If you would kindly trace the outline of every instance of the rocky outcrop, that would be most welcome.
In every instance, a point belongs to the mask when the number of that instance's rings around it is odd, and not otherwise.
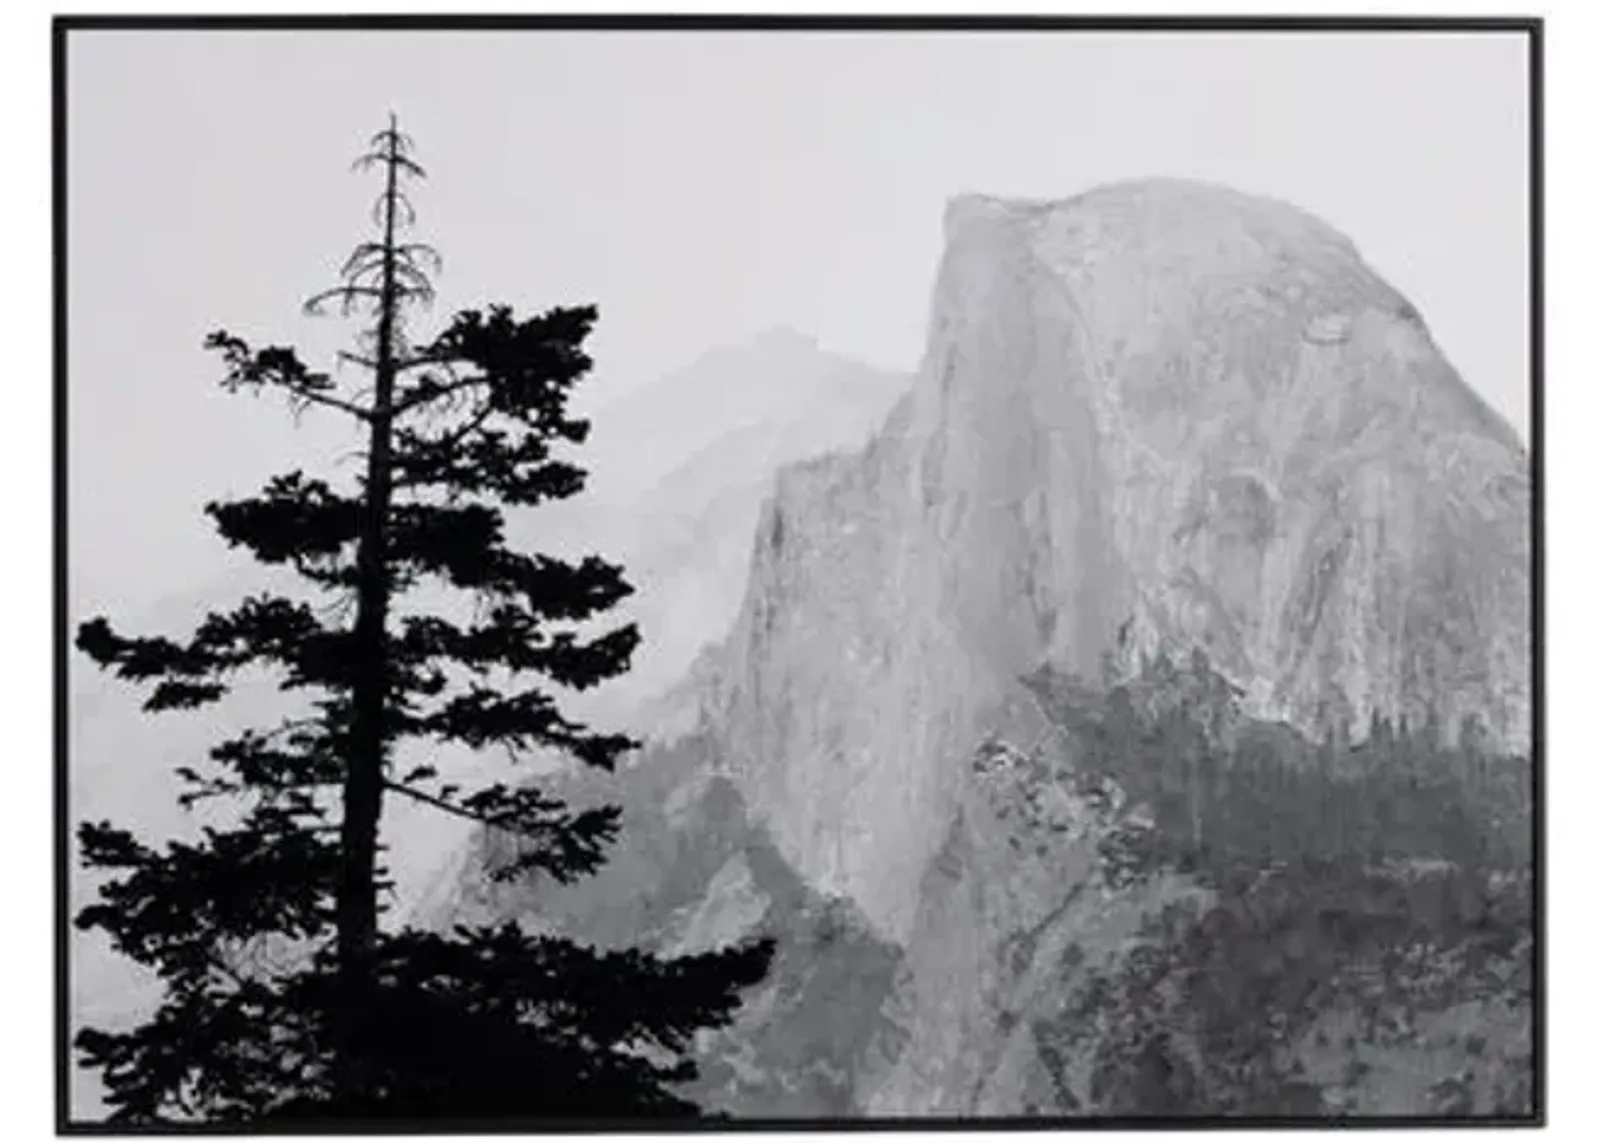
[[[1154,825],[1116,786],[1074,769],[1074,750],[1020,678],[1046,665],[1059,678],[1130,675],[1149,655],[1196,650],[1237,688],[1263,742],[1294,741],[1302,761],[1327,730],[1362,732],[1373,715],[1420,724],[1434,717],[1448,741],[1474,719],[1495,748],[1523,752],[1530,742],[1528,460],[1516,437],[1453,374],[1414,309],[1333,229],[1290,207],[1195,183],[1154,181],[1111,186],[1055,204],[964,197],[950,204],[926,354],[913,385],[863,449],[818,455],[780,470],[748,547],[749,580],[733,628],[646,717],[659,737],[618,784],[640,818],[606,873],[542,906],[593,937],[684,950],[762,930],[780,936],[781,964],[728,1035],[706,1045],[708,1101],[757,1116],[1094,1114],[1161,1096],[1183,1114],[1182,1092],[1118,1058],[1117,1091],[1097,1091],[1095,1072],[1133,1003],[1103,990],[1139,987],[1151,960],[1192,954],[1215,888],[1162,861],[1131,878]],[[1467,1048],[1431,1044],[1425,1067],[1395,1043],[1370,1060],[1320,1043],[1339,1028],[1316,1027],[1283,1050],[1319,1092],[1287,1091],[1278,1107],[1318,1115],[1331,1108],[1427,1110]],[[1494,1009],[1506,1059],[1523,1050],[1525,1003]],[[1439,1044],[1479,1017],[1448,1004],[1426,1017]],[[492,914],[527,916],[536,903],[495,900]]]
[[[1297,209],[1211,186],[1155,180],[1111,186],[1056,204],[964,197],[950,204],[927,352],[913,387],[866,450],[785,469],[757,530],[749,587],[734,633],[709,666],[705,718],[723,737],[733,776],[781,850],[811,884],[854,900],[890,940],[909,939],[928,866],[943,843],[961,798],[960,764],[986,730],[1006,730],[1017,677],[1044,662],[1085,675],[1157,648],[1199,647],[1247,693],[1252,714],[1312,727],[1346,719],[1360,729],[1374,712],[1420,720],[1433,709],[1452,733],[1471,714],[1505,747],[1526,748],[1529,723],[1529,518],[1526,455],[1513,433],[1456,377],[1413,308],[1364,263],[1348,239]]]
[[[1142,924],[1172,902],[1205,902],[1209,894],[1187,878],[1167,874],[1153,879],[1130,876],[1153,825],[1114,782],[1096,781],[1050,761],[1061,754],[990,739],[977,753],[955,817],[920,887],[919,902],[896,992],[879,1035],[898,1045],[880,1068],[862,1075],[857,1093],[864,1114],[892,1116],[997,1116],[1092,1113],[1084,1062],[1078,1055],[1054,1058],[1036,1031],[1067,1004],[1090,973],[1124,956]]]
[[[597,552],[622,564],[636,592],[615,614],[638,622],[644,639],[628,675],[576,700],[584,716],[612,723],[635,721],[641,705],[680,678],[697,653],[726,636],[736,616],[751,558],[750,537],[780,467],[860,447],[880,428],[891,406],[910,387],[909,375],[876,368],[825,350],[812,337],[779,327],[738,345],[726,346],[592,414],[593,432],[580,455],[594,475],[583,495],[512,518],[507,527],[514,540],[536,549],[574,555]]]

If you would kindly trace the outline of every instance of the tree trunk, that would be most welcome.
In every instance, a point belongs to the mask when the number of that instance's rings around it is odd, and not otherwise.
[[[352,721],[343,792],[340,877],[337,896],[337,943],[342,1015],[335,1075],[341,1101],[360,1102],[371,1094],[371,1079],[362,1063],[364,1032],[374,1005],[373,957],[377,935],[377,849],[387,748],[386,632],[388,607],[387,526],[391,497],[391,428],[396,362],[395,346],[397,297],[395,283],[396,140],[391,133],[384,204],[384,255],[378,318],[374,406],[371,420],[363,523],[357,551],[357,606]]]

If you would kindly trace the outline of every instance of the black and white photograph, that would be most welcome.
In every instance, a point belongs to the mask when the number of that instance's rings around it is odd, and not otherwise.
[[[59,1130],[378,1133],[1543,1124],[1540,20],[526,17],[55,19],[59,599]]]

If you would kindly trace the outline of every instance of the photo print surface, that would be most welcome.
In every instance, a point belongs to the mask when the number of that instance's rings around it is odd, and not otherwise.
[[[1539,1120],[1536,292],[1537,25],[1424,27],[784,26],[153,26],[60,24],[67,618],[65,1116],[67,1126],[406,1129],[1129,1122]]]

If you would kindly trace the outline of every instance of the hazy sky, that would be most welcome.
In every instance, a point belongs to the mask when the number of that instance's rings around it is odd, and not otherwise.
[[[1155,174],[1199,177],[1290,200],[1348,232],[1374,266],[1415,302],[1454,365],[1527,437],[1527,120],[1524,40],[1510,36],[1205,35],[76,32],[69,48],[69,341],[72,585],[78,606],[124,608],[217,572],[217,549],[197,511],[207,498],[252,490],[267,473],[346,447],[311,413],[299,434],[276,409],[216,392],[217,363],[198,344],[219,325],[256,341],[291,340],[314,355],[346,342],[338,323],[300,318],[299,301],[325,285],[365,227],[373,180],[350,174],[350,161],[393,108],[431,176],[416,192],[420,236],[443,251],[440,311],[496,300],[526,307],[597,301],[597,383],[617,391],[656,380],[708,350],[781,323],[815,334],[827,349],[910,370],[920,356],[945,198],[963,191],[1061,198],[1105,181]]]

